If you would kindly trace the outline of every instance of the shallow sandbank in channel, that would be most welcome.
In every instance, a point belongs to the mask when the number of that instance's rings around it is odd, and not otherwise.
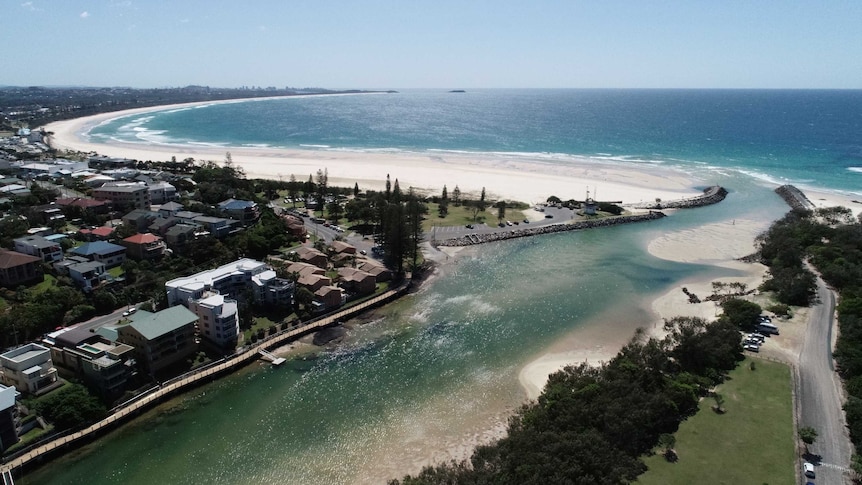
[[[742,275],[735,277],[714,279],[723,282],[738,281],[747,284],[749,288],[755,288],[762,282],[766,268],[759,264],[744,263],[737,260],[755,252],[754,241],[756,236],[768,228],[769,222],[744,219],[725,221],[667,233],[651,241],[647,246],[650,254],[661,259],[686,263],[709,264],[739,271]],[[630,328],[628,333],[618,331],[611,335],[598,325],[590,325],[576,330],[541,356],[524,366],[519,375],[520,382],[529,399],[535,399],[541,392],[550,374],[568,365],[576,365],[581,363],[598,364],[611,360],[634,334],[635,328]],[[717,311],[712,301],[692,305],[681,290],[684,285],[692,292],[705,296],[711,294],[711,279],[694,279],[674,287],[654,300],[647,311],[651,312],[652,325],[645,329],[650,335],[661,336],[663,320],[678,316],[696,316],[708,319],[714,318]]]

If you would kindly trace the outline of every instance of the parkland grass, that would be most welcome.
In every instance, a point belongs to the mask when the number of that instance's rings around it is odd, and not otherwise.
[[[667,462],[660,452],[644,460],[649,469],[637,482],[644,485],[660,484],[767,484],[771,485],[796,483],[795,448],[790,369],[787,365],[758,359],[746,358],[730,375],[728,380],[716,390],[724,399],[725,414],[718,414],[710,408],[716,402],[711,398],[703,399],[697,414],[681,424],[677,433],[675,449],[679,459],[674,463]],[[755,364],[755,370],[750,369],[752,360]]]

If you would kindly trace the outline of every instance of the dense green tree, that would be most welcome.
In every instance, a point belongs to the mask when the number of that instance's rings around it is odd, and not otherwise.
[[[96,421],[104,416],[106,412],[105,407],[81,385],[70,383],[33,404],[34,409],[61,430],[78,428],[83,425]]]
[[[738,329],[749,331],[754,329],[758,322],[758,317],[762,314],[762,309],[758,304],[745,300],[737,298],[731,298],[726,300],[721,304],[723,311],[722,320],[726,321]]]

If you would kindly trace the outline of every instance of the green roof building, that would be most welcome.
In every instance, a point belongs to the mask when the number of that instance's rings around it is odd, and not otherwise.
[[[135,356],[142,370],[152,376],[156,376],[160,371],[187,358],[195,353],[197,349],[194,336],[194,325],[197,320],[197,316],[186,308],[182,306],[176,306],[154,313],[141,310],[131,316],[132,322],[126,325],[116,327],[119,341],[133,347]]]

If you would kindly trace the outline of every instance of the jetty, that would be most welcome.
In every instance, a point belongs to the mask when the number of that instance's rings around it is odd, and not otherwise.
[[[412,283],[409,275],[402,283],[375,297],[335,313],[312,320],[262,339],[252,346],[240,348],[233,354],[157,385],[112,409],[109,415],[97,422],[81,429],[69,430],[54,437],[49,441],[35,444],[6,458],[0,466],[0,477],[11,482],[13,472],[43,463],[53,457],[79,447],[131,420],[161,402],[241,368],[248,364],[268,355],[274,357],[269,351],[310,333],[338,324],[367,310],[378,307],[394,299],[408,291]]]
[[[263,359],[270,362],[274,366],[279,366],[287,360],[282,357],[278,357],[264,349],[259,349],[258,352]]]

